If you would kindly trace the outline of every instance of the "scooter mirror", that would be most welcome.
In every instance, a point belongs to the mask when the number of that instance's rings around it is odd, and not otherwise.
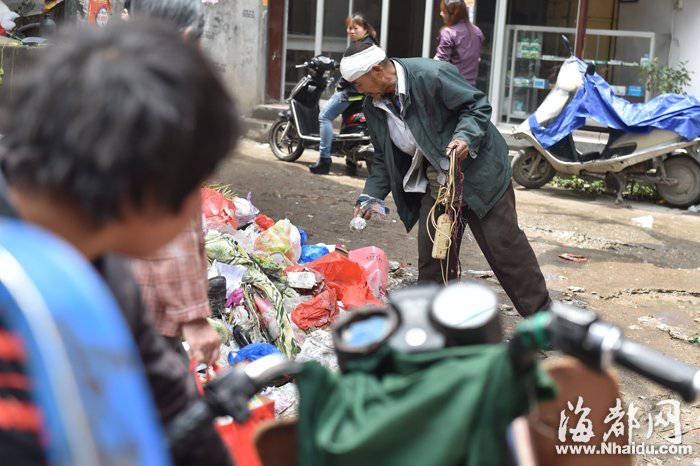
[[[349,362],[354,360],[361,359],[375,352],[384,345],[397,330],[399,323],[399,316],[394,308],[370,308],[357,309],[340,319],[333,325],[332,336],[334,345],[340,368],[345,371]]]
[[[386,340],[392,330],[387,316],[382,314],[377,314],[349,323],[341,332],[341,337],[347,348],[355,350],[376,345]]]
[[[477,283],[459,283],[448,286],[435,297],[431,307],[431,317],[433,321],[447,337],[449,345],[483,344],[500,342],[502,338],[497,298],[494,292],[487,287]]]
[[[562,34],[561,38],[569,54],[573,57],[574,53],[571,47],[570,42],[567,36],[563,34]]]

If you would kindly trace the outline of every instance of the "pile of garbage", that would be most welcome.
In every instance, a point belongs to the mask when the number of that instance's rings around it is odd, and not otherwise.
[[[349,251],[340,245],[322,243],[310,244],[307,232],[287,219],[274,220],[263,214],[253,205],[251,195],[245,198],[235,196],[225,186],[202,188],[203,225],[205,236],[205,248],[209,260],[210,300],[213,310],[213,323],[222,337],[224,362],[231,365],[244,363],[277,351],[288,357],[303,360],[316,360],[331,368],[337,367],[328,328],[337,319],[354,308],[383,302],[389,280],[389,264],[384,252],[375,246]]]

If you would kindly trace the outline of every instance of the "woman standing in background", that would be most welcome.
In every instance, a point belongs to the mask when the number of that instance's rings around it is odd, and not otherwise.
[[[337,88],[337,92],[333,95],[319,115],[320,135],[320,160],[309,168],[313,174],[329,174],[332,163],[331,159],[332,145],[334,134],[332,121],[347,109],[350,104],[349,99],[353,96],[359,95],[352,84],[341,78]],[[376,44],[376,30],[361,13],[355,13],[346,19],[348,37],[352,43],[363,42]],[[348,165],[349,174],[354,175],[354,166]]]
[[[445,26],[441,30],[435,59],[449,62],[455,65],[468,83],[475,85],[477,79],[481,50],[484,40],[484,36],[481,30],[469,21],[468,11],[464,0],[441,0],[440,5],[441,13]]]

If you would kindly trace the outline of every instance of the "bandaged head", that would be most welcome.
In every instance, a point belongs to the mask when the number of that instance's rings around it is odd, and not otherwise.
[[[368,48],[357,53],[343,57],[340,66],[340,72],[344,79],[350,82],[354,82],[359,78],[370,71],[376,65],[385,61],[387,57],[385,52],[379,46],[373,45]]]

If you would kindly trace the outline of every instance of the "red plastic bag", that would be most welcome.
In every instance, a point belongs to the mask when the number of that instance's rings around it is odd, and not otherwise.
[[[237,229],[238,225],[235,206],[233,202],[214,189],[208,188],[201,188],[202,206],[202,211],[208,226],[225,225],[230,225],[233,229]]]
[[[334,289],[326,289],[309,301],[299,304],[292,313],[292,320],[301,330],[308,330],[314,328],[321,328],[332,323],[338,313],[337,302],[337,295]]]
[[[367,276],[367,283],[375,296],[380,297],[385,295],[389,276],[389,266],[387,256],[383,250],[373,246],[350,251],[349,258],[360,265],[364,269]]]
[[[234,461],[237,466],[262,466],[254,441],[255,433],[262,423],[268,421],[275,419],[275,404],[273,400],[261,397],[263,404],[251,410],[251,417],[243,423],[230,422],[225,424],[215,424],[216,429]],[[202,378],[195,371],[195,363],[193,359],[190,360],[190,372],[194,374],[196,386],[199,395],[203,395],[204,391]],[[221,368],[216,365],[207,369],[208,374],[211,370],[216,373],[220,372]]]
[[[338,252],[333,252],[305,265],[310,269],[318,272],[322,274],[327,287],[336,291],[338,299],[342,302],[347,309],[355,307],[359,307],[371,304],[382,305],[381,301],[373,294],[367,283],[367,278],[364,270],[360,265]]]
[[[261,231],[265,231],[273,226],[276,222],[272,219],[266,215],[260,214],[255,218],[255,222],[260,229]]]
[[[251,418],[241,424],[233,422],[226,424],[216,424],[216,428],[224,443],[227,447],[237,466],[262,466],[254,440],[256,432],[262,423],[275,419],[274,401],[268,399],[264,404],[256,408],[251,411]]]

